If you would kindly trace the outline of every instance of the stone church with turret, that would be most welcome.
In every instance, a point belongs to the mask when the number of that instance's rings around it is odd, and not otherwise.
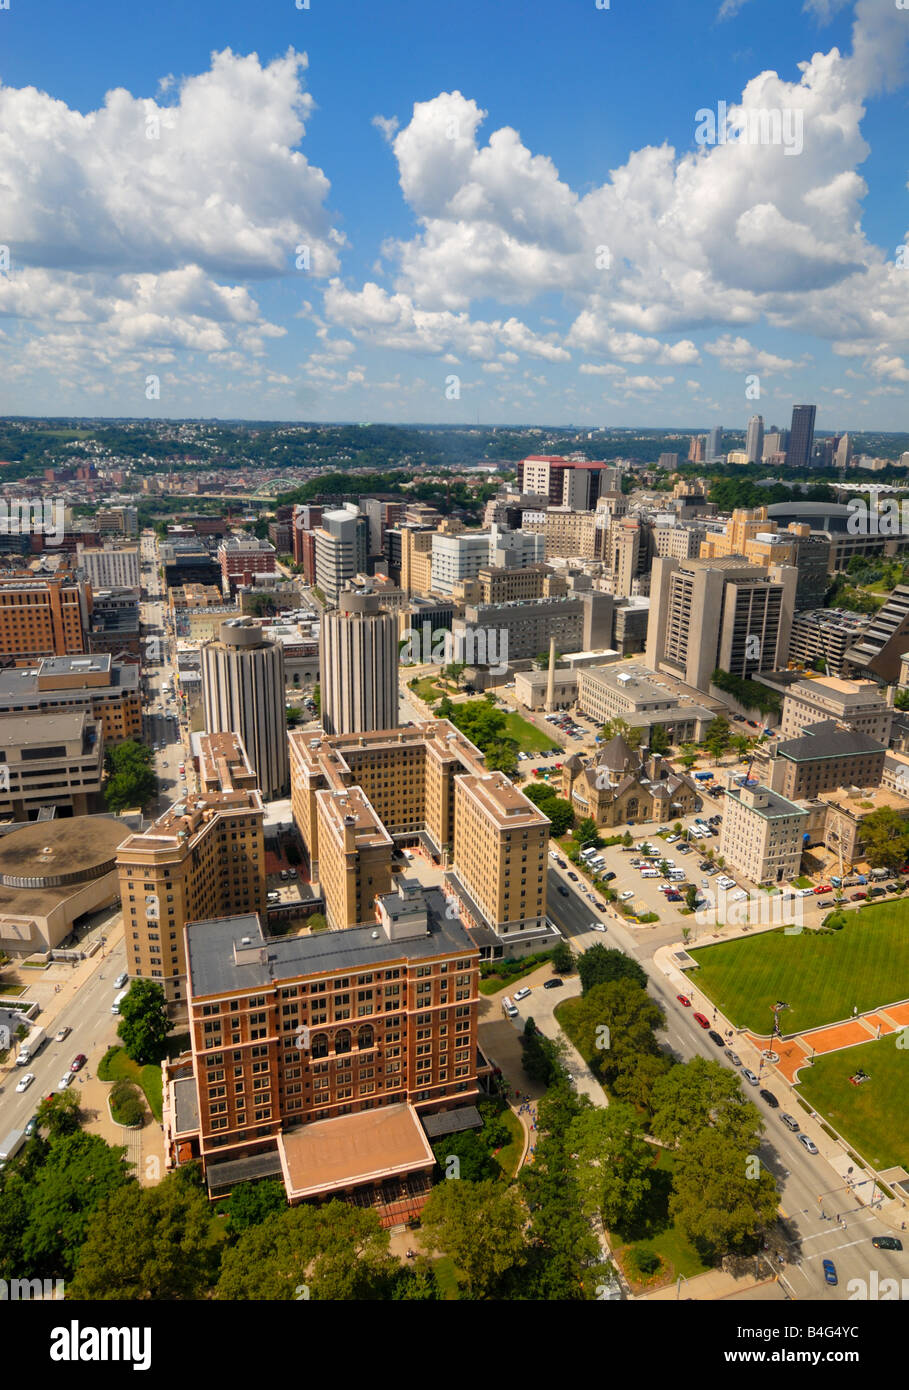
[[[628,823],[671,822],[698,809],[700,800],[696,783],[683,773],[676,772],[663,757],[649,753],[647,749],[633,750],[622,736],[618,735],[602,747],[589,762],[575,753],[563,765],[562,795],[570,802],[577,817],[592,817],[598,828],[612,829]]]

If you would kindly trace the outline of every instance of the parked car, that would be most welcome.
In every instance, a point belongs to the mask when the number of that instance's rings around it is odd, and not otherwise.
[[[634,890],[626,890],[619,894],[619,901],[628,901],[634,897]]]
[[[826,884],[816,886],[813,891],[816,895],[829,893],[832,892],[832,885]]]
[[[903,1248],[902,1243],[897,1237],[889,1236],[877,1236],[872,1239],[872,1244],[874,1248],[895,1251],[902,1251]]]
[[[770,1108],[775,1109],[779,1108],[779,1102],[775,1095],[770,1091],[762,1088],[758,1093],[761,1097]]]
[[[825,1280],[828,1285],[836,1286],[838,1283],[837,1271],[833,1260],[826,1258],[822,1263]]]
[[[77,1072],[84,1066],[87,1061],[87,1056],[81,1053],[76,1055],[70,1065],[71,1072]]]
[[[673,891],[666,894],[666,902],[679,902],[683,900],[681,894]]]
[[[695,1012],[693,1015],[694,1020],[705,1030],[709,1029],[710,1026],[709,1021],[703,1013],[699,1012]]]
[[[859,891],[850,895],[850,901],[861,901],[866,899],[867,895],[866,891]]]
[[[691,1002],[685,995],[681,994],[677,994],[676,998],[683,1006],[687,1008],[691,1007]]]
[[[57,1090],[62,1091],[66,1089],[71,1083],[75,1074],[71,1071],[67,1071],[58,1083]]]
[[[555,861],[558,866],[563,869],[567,867],[566,861],[558,856]]]
[[[803,1146],[809,1154],[816,1155],[819,1151],[817,1147],[811,1139],[805,1133],[800,1133],[798,1136],[798,1140]]]
[[[524,999],[530,996],[531,992],[530,988],[525,986],[515,991],[512,997],[515,1002],[519,1002]]]
[[[741,1060],[736,1052],[731,1048],[727,1047],[725,1050],[725,1054],[735,1067],[741,1067],[742,1065]]]
[[[559,987],[563,984],[563,980],[557,976],[544,981],[543,988],[547,989],[551,989]]]
[[[757,1086],[759,1085],[759,1078],[754,1072],[747,1068],[743,1068],[741,1074],[750,1085]]]
[[[708,1035],[713,1042],[719,1047],[723,1047],[724,1043],[722,1036],[714,1030],[709,1030]]]
[[[794,1132],[799,1130],[799,1123],[789,1112],[782,1112],[780,1116],[781,1120],[787,1128]]]
[[[568,878],[576,882],[579,881],[579,876],[572,871],[568,871]]]

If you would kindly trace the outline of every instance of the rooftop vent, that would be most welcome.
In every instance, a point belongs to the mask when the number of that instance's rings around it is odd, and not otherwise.
[[[241,945],[247,946],[251,944],[251,939],[248,935],[241,938]]]

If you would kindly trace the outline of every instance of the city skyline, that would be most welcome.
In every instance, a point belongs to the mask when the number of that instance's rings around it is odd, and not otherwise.
[[[42,416],[482,422],[672,427],[680,418],[785,420],[793,401],[818,401],[818,432],[899,430],[905,394],[909,234],[891,188],[907,179],[899,135],[908,16],[883,0],[809,1],[797,15],[781,3],[700,2],[679,14],[663,2],[652,15],[595,8],[567,15],[542,7],[462,8],[442,25],[411,3],[358,16],[356,42],[344,7],[257,14],[232,5],[125,18],[107,3],[77,21],[61,4],[6,15],[0,97],[11,146],[0,158],[0,177],[12,191],[0,235],[0,411]],[[538,103],[540,60],[558,67],[571,54],[570,75],[548,80],[558,99]],[[49,21],[62,40],[50,50],[44,40]]]

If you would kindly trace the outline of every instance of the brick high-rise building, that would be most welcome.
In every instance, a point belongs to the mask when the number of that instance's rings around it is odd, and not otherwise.
[[[186,961],[183,931],[186,922],[245,912],[266,912],[266,881],[262,799],[256,790],[204,792],[172,807],[142,834],[129,835],[117,855],[129,976],[161,981],[170,1006],[180,1012],[185,1002]]]
[[[90,585],[76,577],[72,571],[64,570],[53,575],[37,575],[29,571],[0,576],[0,664],[12,664],[16,659],[81,654],[87,650],[86,633],[92,606]]]
[[[315,878],[325,885],[329,913],[338,927],[371,919],[372,893],[379,892],[390,866],[393,843],[422,843],[447,870],[447,883],[467,925],[481,932],[483,956],[519,955],[554,943],[546,909],[549,821],[502,773],[488,773],[481,753],[448,720],[436,720],[412,727],[338,736],[317,736],[295,731],[290,734],[293,815]],[[346,800],[355,789],[360,794],[351,802]]]
[[[169,1066],[163,1115],[168,1166],[200,1157],[212,1196],[223,1195],[239,1182],[267,1174],[281,1177],[291,1203],[340,1196],[375,1209],[386,1226],[417,1215],[430,1192],[433,1155],[425,1130],[436,1112],[456,1110],[478,1095],[478,1073],[490,1071],[477,1052],[479,956],[464,927],[447,914],[444,895],[411,882],[378,899],[370,925],[345,931],[268,940],[255,913],[192,923],[185,932],[189,980],[191,1053]]]

